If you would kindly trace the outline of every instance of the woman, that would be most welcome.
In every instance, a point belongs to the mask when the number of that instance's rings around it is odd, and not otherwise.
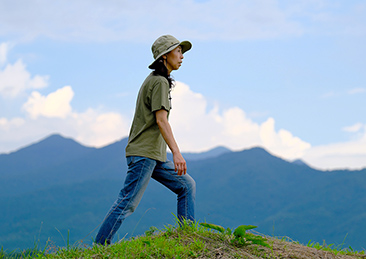
[[[182,63],[184,53],[192,48],[190,41],[181,42],[170,35],[164,35],[157,39],[152,46],[154,62],[148,67],[154,71],[146,78],[141,87],[137,99],[135,113],[126,150],[126,154],[128,169],[123,189],[121,190],[117,199],[106,216],[96,237],[96,244],[110,244],[115,234],[125,218],[134,212],[141,199],[151,177],[178,195],[177,212],[179,220],[194,220],[195,192],[195,181],[187,173],[187,166],[175,140],[168,118],[171,107],[170,91],[173,85],[173,81],[169,74],[174,70],[178,70]],[[167,145],[173,154],[173,163],[167,160],[166,153]]]

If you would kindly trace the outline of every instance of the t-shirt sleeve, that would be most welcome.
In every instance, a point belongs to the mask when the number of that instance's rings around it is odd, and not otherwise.
[[[154,84],[154,86],[151,93],[151,111],[154,112],[163,109],[170,111],[169,94],[169,87],[168,83],[164,77],[164,80],[160,80]]]

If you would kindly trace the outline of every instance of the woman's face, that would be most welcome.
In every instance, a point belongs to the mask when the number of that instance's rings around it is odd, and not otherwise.
[[[182,63],[183,56],[181,46],[179,46],[173,50],[166,55],[166,65],[169,73],[174,70],[178,70]]]

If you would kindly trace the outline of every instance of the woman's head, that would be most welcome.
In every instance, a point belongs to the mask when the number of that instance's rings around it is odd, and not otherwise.
[[[183,41],[181,42],[174,37],[170,35],[164,35],[160,37],[153,43],[151,50],[152,49],[153,56],[154,58],[154,62],[148,67],[154,70],[155,64],[161,57],[165,56],[165,60],[168,54],[169,56],[171,51],[172,52],[173,55],[178,48],[180,48],[181,54],[182,54],[191,49],[192,45],[189,41]],[[183,59],[183,54],[182,57]]]
[[[154,74],[164,76],[168,81],[171,88],[174,81],[170,76],[171,71],[179,69],[181,65],[183,57],[183,53],[191,49],[192,44],[188,41],[179,42],[177,39],[170,35],[165,35],[160,37],[156,40],[152,46],[152,50],[155,61],[148,67],[154,70]]]

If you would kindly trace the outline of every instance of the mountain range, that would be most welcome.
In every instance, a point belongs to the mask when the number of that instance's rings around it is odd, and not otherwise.
[[[242,224],[258,226],[257,230],[265,235],[286,236],[301,243],[315,242],[340,245],[360,250],[366,248],[366,241],[364,237],[366,230],[366,169],[354,171],[346,170],[322,171],[311,168],[301,161],[289,162],[273,155],[260,147],[234,152],[223,147],[219,147],[207,152],[183,154],[187,161],[189,174],[196,180],[197,187],[196,206],[196,219],[201,222],[208,222],[232,228]],[[0,154],[0,245],[6,250],[33,248],[35,243],[42,247],[48,242],[48,246],[65,246],[69,244],[91,244],[100,224],[122,187],[127,168],[124,150],[128,139],[124,139],[102,148],[92,148],[84,146],[71,139],[56,135],[52,135],[44,139],[10,154]],[[176,205],[176,196],[164,187],[152,180],[149,185],[140,204],[135,213],[126,219],[118,233],[118,239],[142,234],[152,226],[160,228],[175,223]]]

